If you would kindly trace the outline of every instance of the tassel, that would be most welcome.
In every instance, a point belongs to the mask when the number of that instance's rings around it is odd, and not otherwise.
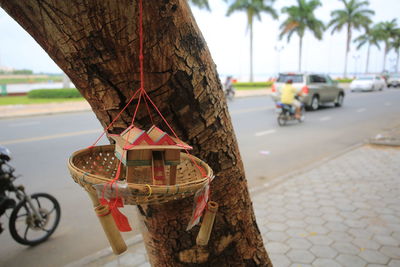
[[[100,199],[100,203],[103,205],[107,205],[109,207],[111,214],[114,219],[115,223],[117,227],[120,232],[128,232],[132,230],[129,224],[129,222],[126,216],[120,212],[118,208],[122,208],[124,206],[121,198],[117,198],[113,198],[108,201],[104,198]]]

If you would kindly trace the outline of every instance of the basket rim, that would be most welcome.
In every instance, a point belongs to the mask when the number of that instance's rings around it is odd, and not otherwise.
[[[174,185],[159,185],[147,184],[127,183],[129,188],[141,191],[142,193],[155,195],[160,194],[165,194],[165,191],[169,191],[173,189],[178,187],[182,189],[186,188],[187,189],[192,187],[199,188],[203,186],[209,179],[210,183],[214,178],[212,169],[205,162],[194,156],[181,152],[182,157],[190,160],[190,157],[205,170],[207,174],[207,176],[203,178],[188,182]],[[103,145],[81,149],[73,152],[68,161],[68,168],[79,176],[86,177],[90,177],[91,179],[98,180],[98,183],[107,183],[113,179],[102,176],[86,172],[76,166],[73,162],[73,158],[83,153],[88,153],[89,150],[96,150],[102,152],[114,152],[115,144],[109,144],[107,145]]]

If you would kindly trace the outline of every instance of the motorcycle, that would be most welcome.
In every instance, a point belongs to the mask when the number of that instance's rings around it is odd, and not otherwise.
[[[295,113],[295,107],[291,105],[280,103],[282,102],[277,102],[276,105],[277,108],[281,110],[280,111],[277,120],[279,125],[282,126],[286,125],[287,122],[296,120],[301,123],[302,122],[304,121],[305,117],[304,115],[305,111],[304,105],[302,103],[300,118],[296,118]]]
[[[61,211],[58,201],[52,195],[45,193],[37,193],[30,195],[27,194],[23,185],[14,185],[14,181],[19,177],[14,175],[15,169],[7,163],[11,160],[10,152],[7,148],[0,146],[0,217],[6,214],[6,210],[12,209],[9,219],[9,230],[12,237],[15,241],[23,245],[33,246],[41,243],[47,240],[55,231],[60,221]],[[0,233],[4,230],[0,222]]]
[[[234,99],[235,95],[235,89],[232,87],[228,88],[230,87],[226,88],[225,87],[225,91],[224,89],[225,96],[228,101],[232,101]]]

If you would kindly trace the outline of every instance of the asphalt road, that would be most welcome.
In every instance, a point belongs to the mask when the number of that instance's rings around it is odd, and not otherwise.
[[[50,240],[36,247],[28,248],[20,245],[12,240],[7,229],[0,236],[0,266],[60,266],[94,253],[108,246],[97,219],[92,211],[91,204],[85,192],[73,182],[66,167],[66,161],[72,152],[90,145],[101,132],[101,128],[92,112],[13,119],[0,120],[0,144],[7,146],[12,151],[13,157],[12,164],[16,167],[17,173],[24,175],[17,182],[23,183],[29,192],[47,192],[52,194],[59,200],[62,210],[62,218],[59,227]],[[250,188],[260,187],[279,176],[306,166],[341,152],[357,144],[387,128],[400,124],[400,90],[392,89],[381,92],[361,93],[348,93],[342,108],[326,107],[314,112],[307,112],[305,123],[294,122],[284,127],[279,127],[276,121],[275,107],[269,97],[253,97],[233,100],[229,106],[245,167]],[[7,219],[4,215],[0,220],[4,224],[8,224]],[[130,207],[125,213],[132,213],[134,207]],[[133,237],[131,232],[126,238]]]

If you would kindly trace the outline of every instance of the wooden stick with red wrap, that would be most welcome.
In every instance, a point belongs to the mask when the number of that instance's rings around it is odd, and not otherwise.
[[[95,193],[88,193],[93,203],[94,208],[97,215],[101,224],[106,235],[113,252],[117,255],[121,254],[127,250],[127,246],[122,237],[120,232],[117,227],[114,219],[108,206],[109,205],[102,205],[97,197]]]

